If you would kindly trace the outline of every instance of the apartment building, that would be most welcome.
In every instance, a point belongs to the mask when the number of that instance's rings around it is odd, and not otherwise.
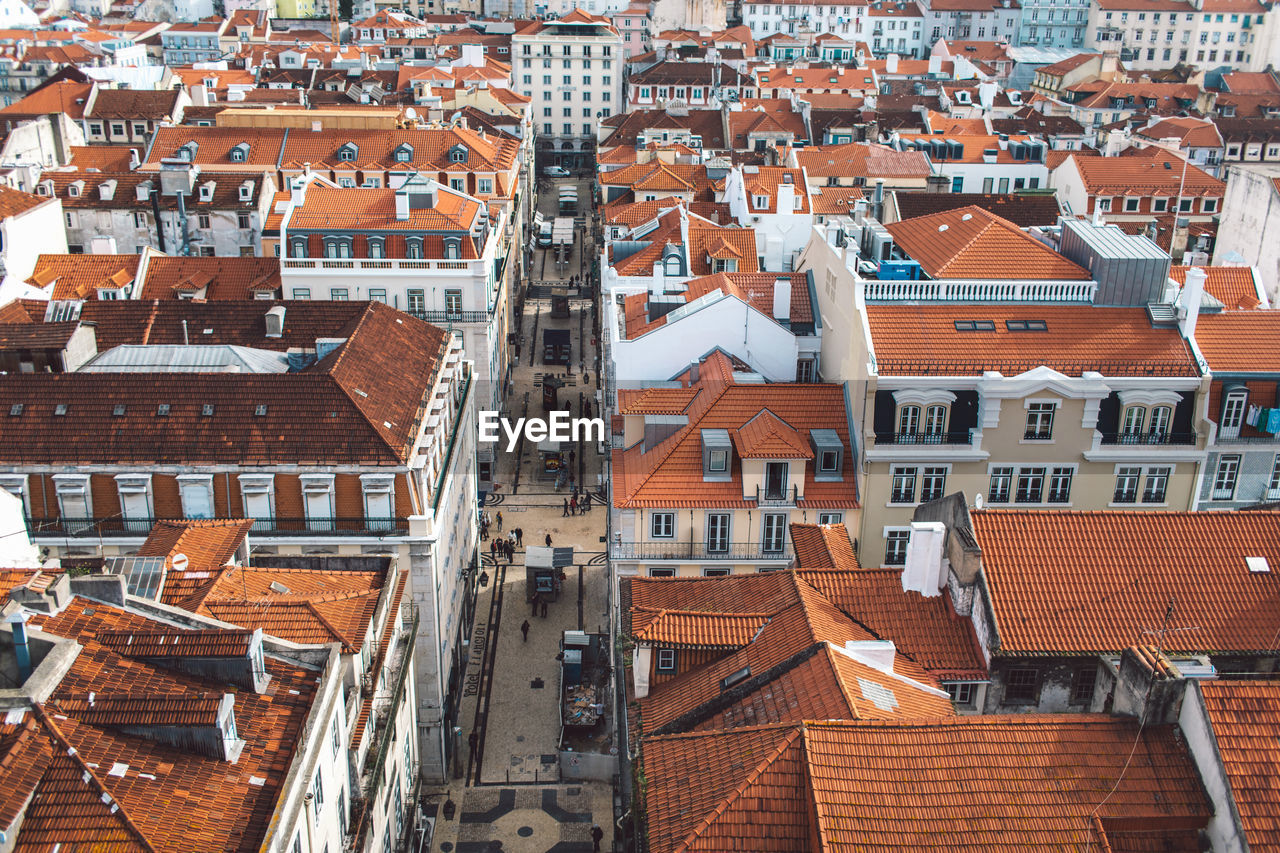
[[[119,252],[137,254],[149,246],[169,254],[211,257],[252,257],[262,255],[262,232],[276,194],[273,174],[262,172],[217,172],[202,175],[198,166],[175,164],[173,168],[156,172],[65,169],[46,171],[34,189],[39,196],[58,200],[62,205],[67,247],[70,252]]]
[[[504,212],[491,221],[484,201],[430,179],[415,177],[397,188],[338,188],[320,178],[294,179],[289,206],[280,225],[282,247],[281,282],[287,298],[343,301],[367,299],[388,304],[422,320],[442,325],[456,334],[467,355],[477,366],[475,398],[480,409],[499,410],[510,368],[507,336],[510,269],[504,269],[511,251]],[[482,484],[490,482],[491,448],[486,448],[481,474]]]
[[[1131,71],[1159,70],[1183,62],[1203,69],[1227,67],[1237,70],[1262,70],[1270,61],[1268,7],[1255,0],[1236,2],[1232,0],[1100,0],[1090,8],[1086,43],[1090,48],[1113,54]]]
[[[985,132],[979,119],[976,126],[964,125],[965,120],[956,121],[954,129],[940,116],[941,125],[934,129],[942,133],[896,133],[892,144],[904,151],[918,151],[928,158],[934,173],[948,179],[951,192],[1003,193],[1048,186],[1050,174],[1046,163],[1049,147],[1046,141],[1028,134],[992,134]]]
[[[192,22],[174,24],[161,34],[164,64],[169,66],[190,65],[199,62],[215,62],[224,58],[220,41],[229,26],[229,21],[223,17],[200,20],[195,17],[185,17],[179,19]],[[188,4],[194,0],[183,0]],[[199,14],[198,18],[207,17]]]
[[[557,19],[534,21],[520,28],[512,37],[512,82],[518,92],[532,99],[534,122],[539,134],[538,145],[539,162],[576,168],[592,166],[597,128],[601,120],[624,110],[623,85],[625,54],[621,35],[607,18],[576,9]]]
[[[1020,0],[1021,13],[1016,42],[1019,46],[1034,47],[1045,49],[1080,49],[1086,44],[1090,4],[1089,0]]]
[[[664,109],[668,106],[682,104],[691,109],[719,109],[723,104],[740,101],[755,94],[755,80],[749,75],[741,73],[729,65],[664,60],[641,71],[631,74],[627,82],[627,109]]]
[[[741,4],[742,23],[750,29],[753,38],[760,40],[776,34],[792,36],[800,35],[803,43],[811,42],[814,35],[826,32],[848,37],[864,42],[868,40],[869,20],[867,3],[843,4],[801,0],[801,2],[779,3],[755,3],[745,2]]]
[[[164,124],[180,124],[185,109],[192,101],[184,88],[152,91],[128,89],[108,89],[95,86],[86,103],[84,113],[85,141],[90,144],[135,145],[141,150],[148,144],[155,129]]]
[[[923,26],[925,44],[933,45],[941,38],[949,42],[953,40],[966,40],[1017,43],[1021,13],[1020,4],[1009,0],[927,0],[923,5],[925,13]]]
[[[765,383],[759,375],[737,370],[735,360],[717,348],[674,379],[678,385],[618,392],[617,413],[624,419],[620,445],[615,434],[611,487],[613,514],[610,553],[617,575],[708,577],[788,568],[793,556],[788,525],[799,522],[856,524],[859,506],[850,436],[850,418],[841,386],[810,383]]]
[[[456,336],[380,304],[367,302],[215,302],[50,301],[42,314],[9,312],[5,330],[7,437],[0,455],[0,485],[23,501],[33,542],[60,558],[127,555],[142,545],[156,518],[249,518],[257,556],[286,559],[292,555],[391,555],[410,572],[410,597],[421,614],[414,653],[420,763],[425,781],[445,779],[472,611],[476,558],[473,378]]]
[[[985,504],[1073,509],[1190,509],[1194,504],[1205,438],[1198,419],[1208,385],[1172,309],[1165,321],[1149,318],[1146,305],[1166,301],[1168,257],[1143,238],[1129,238],[1118,229],[1064,220],[1063,255],[991,213],[974,206],[897,222],[885,229],[895,243],[891,259],[879,263],[879,280],[865,279],[853,271],[858,239],[842,249],[816,237],[806,250],[800,267],[813,273],[824,324],[822,375],[830,380],[855,378],[850,390],[855,423],[861,423],[863,517],[859,558],[866,565],[901,565],[907,560],[914,506],[957,491],[981,496]],[[918,273],[900,266],[903,254],[922,267]],[[1105,257],[1120,271],[1103,270]]]

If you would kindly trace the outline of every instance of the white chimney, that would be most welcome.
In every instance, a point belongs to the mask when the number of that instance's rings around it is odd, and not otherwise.
[[[899,58],[896,53],[891,53],[886,56],[885,63],[885,67],[886,73],[893,74],[898,73],[898,66]]]
[[[936,53],[930,55],[929,62],[928,73],[932,75],[940,74],[942,70],[942,65],[943,57]]]
[[[780,215],[787,214],[795,213],[795,187],[791,184],[777,184],[777,207],[775,213]]]
[[[306,180],[304,176],[299,176],[292,179],[290,186],[291,197],[290,200],[292,206],[296,207],[304,203],[305,199],[305,192]]]
[[[409,194],[404,191],[397,191],[395,194],[395,207],[396,219],[400,221],[407,221],[410,217],[410,211]]]
[[[633,655],[633,684],[636,698],[643,698],[647,697],[650,685],[650,669],[652,658],[652,648],[648,646],[636,646]]]
[[[902,580],[904,591],[915,591],[926,597],[938,596],[945,580],[942,570],[943,548],[946,536],[946,526],[940,522],[912,522]]]
[[[650,298],[656,298],[662,297],[665,291],[664,270],[664,265],[661,261],[653,263],[653,273],[650,288]]]
[[[780,277],[775,280],[773,299],[773,317],[780,321],[790,321],[792,283],[790,277]]]
[[[286,308],[282,305],[275,305],[265,314],[265,336],[271,338],[279,338],[283,336]]]
[[[1193,267],[1187,270],[1182,295],[1182,304],[1184,312],[1181,321],[1181,330],[1185,339],[1193,340],[1204,290],[1204,286],[1207,276],[1203,269]]]

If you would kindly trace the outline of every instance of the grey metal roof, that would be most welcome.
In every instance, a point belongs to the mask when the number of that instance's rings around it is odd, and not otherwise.
[[[1061,220],[1064,227],[1070,229],[1099,257],[1111,259],[1146,259],[1163,260],[1169,256],[1153,242],[1144,236],[1127,234],[1119,226],[1111,224],[1098,226],[1084,220],[1065,218]]]
[[[245,373],[258,374],[287,372],[289,368],[287,356],[284,352],[255,349],[234,345],[134,345],[128,344],[115,347],[101,354],[89,364],[81,368],[82,372],[146,373]]]

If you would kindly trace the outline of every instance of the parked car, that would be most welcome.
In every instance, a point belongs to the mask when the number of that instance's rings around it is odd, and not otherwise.
[[[537,245],[540,247],[546,247],[550,246],[552,242],[553,224],[551,221],[544,221],[540,227],[537,239]]]
[[[549,166],[544,168],[543,172],[544,176],[554,178],[565,178],[570,177],[570,172],[565,168],[558,166]]]

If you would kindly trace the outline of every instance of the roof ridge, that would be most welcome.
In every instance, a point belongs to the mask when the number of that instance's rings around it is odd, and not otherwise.
[[[716,381],[704,383],[699,381],[699,395],[694,397],[686,408],[686,412],[699,398],[702,392],[710,387],[720,386],[713,396],[695,419],[691,418],[689,423],[684,429],[678,430],[656,447],[654,451],[666,444],[665,452],[649,468],[639,479],[635,486],[623,497],[623,501],[630,500],[653,477],[680,444],[684,437],[700,423],[732,384]]]
[[[976,205],[970,205],[953,211],[946,211],[943,216],[953,213],[964,212],[973,217],[972,209],[977,210],[989,217],[984,225],[978,229],[971,239],[954,252],[948,260],[939,269],[940,273],[948,270],[962,255],[966,253],[997,224],[996,220],[1001,218]]]
[[[757,781],[762,774],[795,743],[803,731],[803,724],[794,725],[793,731],[783,734],[773,748],[743,779],[737,786],[704,816],[685,838],[681,840],[675,850],[687,850],[692,842],[701,837],[712,825],[717,818],[725,813],[731,805],[743,796],[748,788]],[[735,729],[739,732],[744,729]]]
[[[42,702],[35,702],[31,707],[52,739],[56,741],[68,759],[81,768],[84,783],[92,782],[98,789],[99,797],[109,797],[109,804],[116,807],[115,814],[143,848],[154,853],[156,849],[129,814],[124,804],[112,793],[66,737],[45,710]]]
[[[308,599],[302,603],[333,636],[340,640],[345,651],[353,652],[355,649],[353,643],[330,622],[316,606],[314,602]]]

